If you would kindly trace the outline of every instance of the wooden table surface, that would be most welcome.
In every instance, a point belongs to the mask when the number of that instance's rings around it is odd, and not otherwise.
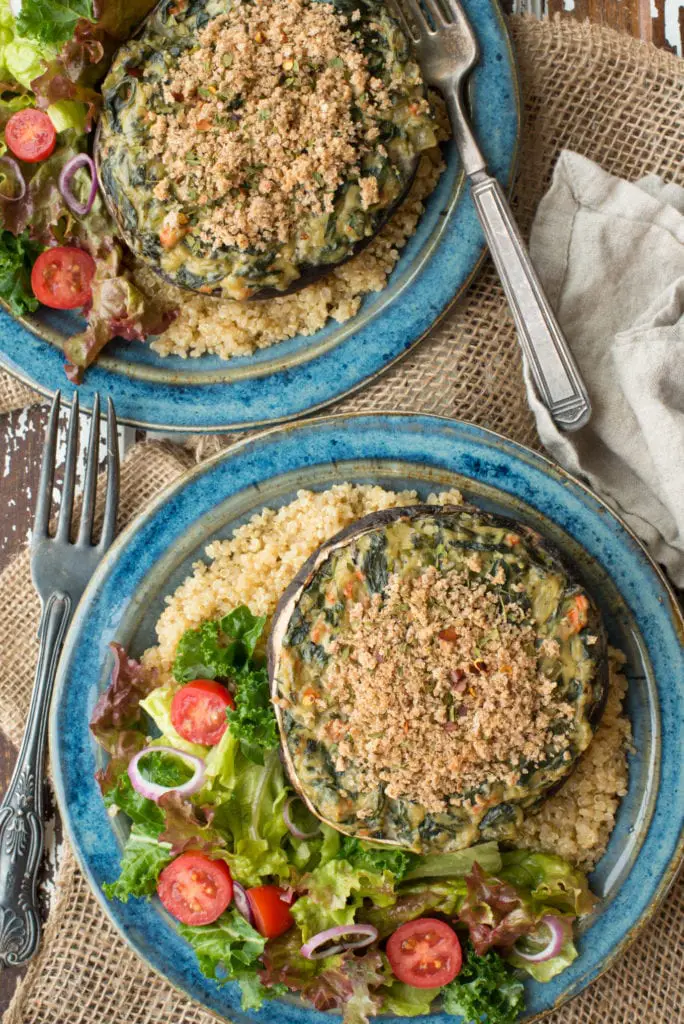
[[[21,551],[29,538],[47,415],[46,406],[0,415],[0,572],[14,555]],[[679,0],[501,0],[506,10],[540,15],[560,13],[565,17],[589,18],[594,22],[610,25],[644,40],[680,53],[684,51],[684,3]],[[4,791],[11,774],[16,751],[0,734],[0,794]],[[6,1009],[21,971],[16,968],[0,972],[0,1014]]]

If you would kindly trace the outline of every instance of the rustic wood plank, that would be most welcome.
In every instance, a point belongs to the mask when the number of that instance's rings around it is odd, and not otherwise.
[[[18,411],[0,416],[0,572],[26,544],[33,517],[33,506],[40,469],[44,433],[47,420],[47,407],[39,407],[29,410]],[[4,792],[10,780],[16,757],[16,750],[0,732],[0,795]],[[26,968],[8,968],[0,973],[0,1015],[7,1009],[18,980],[24,975]]]
[[[575,0],[573,8],[566,0],[547,0],[546,6],[547,12],[551,15],[559,14],[564,17],[573,17],[581,20],[588,18],[593,22],[607,25],[630,34],[647,42],[652,42],[659,47],[674,50],[678,43],[680,52],[684,52],[684,4],[679,0],[655,0],[655,15],[652,14],[652,0]],[[667,36],[668,16],[670,25],[678,24],[680,39]],[[513,1],[509,6],[514,10],[517,5]]]
[[[22,550],[28,539],[33,517],[33,508],[40,470],[44,433],[47,420],[47,406],[41,406],[28,410],[17,411],[0,416],[0,571],[6,566],[15,554]]]

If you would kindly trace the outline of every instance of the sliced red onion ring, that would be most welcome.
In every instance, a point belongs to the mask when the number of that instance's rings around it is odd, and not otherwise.
[[[343,950],[358,949],[371,944],[378,938],[378,929],[369,924],[352,924],[339,926],[325,930],[312,937],[309,941],[302,946],[300,952],[306,958],[311,960],[320,959],[337,954]],[[331,946],[327,945],[336,939],[341,940]]]
[[[97,174],[94,161],[89,155],[84,153],[76,155],[65,164],[59,176],[59,188],[62,195],[70,209],[79,216],[83,216],[90,212],[94,202],[98,186]],[[88,166],[91,176],[91,186],[89,195],[86,203],[79,203],[71,189],[71,180],[78,169]]]
[[[0,197],[6,201],[10,202],[19,201],[25,196],[27,187],[25,179],[18,163],[12,157],[5,155],[0,158],[0,174],[7,168],[12,176],[16,181],[17,187],[17,195],[8,195],[0,188]]]
[[[300,829],[293,823],[290,812],[290,808],[295,801],[303,802],[299,796],[291,795],[286,801],[283,808],[283,818],[286,825],[291,834],[296,838],[300,840],[308,840],[316,837],[320,831],[320,826],[314,830],[309,832],[305,832]]]
[[[233,881],[233,897],[236,909],[251,926],[254,927],[254,917],[249,897],[245,889],[240,883]]]
[[[536,953],[523,952],[516,942],[513,947],[517,956],[530,963],[540,963],[550,960],[559,954],[565,941],[566,931],[563,920],[554,916],[547,915],[540,921],[540,926],[545,926],[550,933],[547,945]]]
[[[150,746],[145,748],[132,758],[128,766],[128,774],[134,789],[149,800],[157,801],[165,793],[173,791],[185,796],[190,795],[198,791],[204,783],[205,775],[205,762],[200,758],[171,747],[163,746]],[[152,752],[163,752],[177,757],[194,769],[194,774],[188,781],[177,787],[164,787],[146,780],[142,775],[139,766],[140,759]]]

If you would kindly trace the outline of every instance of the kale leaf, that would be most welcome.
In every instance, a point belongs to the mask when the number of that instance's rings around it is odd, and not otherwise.
[[[187,630],[180,638],[173,667],[173,674],[176,681],[183,683],[200,678],[230,678],[245,668],[253,656],[257,642],[262,633],[266,618],[254,616],[246,606],[240,606],[221,619],[206,622],[196,629]]]
[[[3,229],[0,233],[0,295],[8,304],[11,310],[17,317],[36,310],[39,304],[32,291],[30,279],[32,265],[44,247],[31,241],[26,230],[16,237],[9,231]]]
[[[242,751],[250,760],[258,764],[264,764],[264,752],[278,747],[278,732],[276,719],[270,697],[270,692],[267,672],[263,669],[242,674],[239,678],[235,698],[236,708],[227,712],[231,733],[239,740]]]
[[[478,956],[469,942],[463,966],[457,978],[444,989],[443,995],[445,1012],[462,1016],[464,1024],[514,1024],[525,1008],[523,985],[496,952],[491,950],[483,956]]]
[[[420,856],[401,849],[396,849],[375,847],[355,838],[344,836],[336,858],[348,860],[354,868],[364,868],[371,871],[380,873],[387,870],[393,874],[397,883],[420,862]]]
[[[164,812],[155,802],[143,796],[134,789],[125,768],[117,778],[115,783],[107,791],[104,796],[104,801],[107,808],[115,806],[129,817],[136,827],[139,834],[144,834],[151,838],[157,838],[161,833],[164,827]]]
[[[231,733],[239,740],[242,751],[254,763],[264,765],[264,752],[278,746],[277,724],[271,701],[267,674],[255,652],[267,618],[253,615],[246,606],[240,606],[221,619],[203,623],[199,628],[186,631],[180,639],[173,667],[173,675],[178,682],[185,683],[198,678],[230,680],[236,684],[235,709],[227,711]]]
[[[151,749],[138,760],[138,769],[143,778],[148,782],[171,789],[184,785],[193,776],[193,770],[188,763],[178,756],[167,751]]]

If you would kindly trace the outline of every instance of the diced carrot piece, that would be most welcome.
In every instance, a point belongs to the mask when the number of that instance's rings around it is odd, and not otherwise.
[[[585,595],[579,594],[575,599],[574,605],[566,615],[566,619],[569,625],[569,636],[578,633],[583,627],[587,625],[588,617],[589,601]]]
[[[325,632],[324,623],[320,621],[318,621],[313,628],[311,632],[311,638],[314,644],[318,644],[322,638]]]

